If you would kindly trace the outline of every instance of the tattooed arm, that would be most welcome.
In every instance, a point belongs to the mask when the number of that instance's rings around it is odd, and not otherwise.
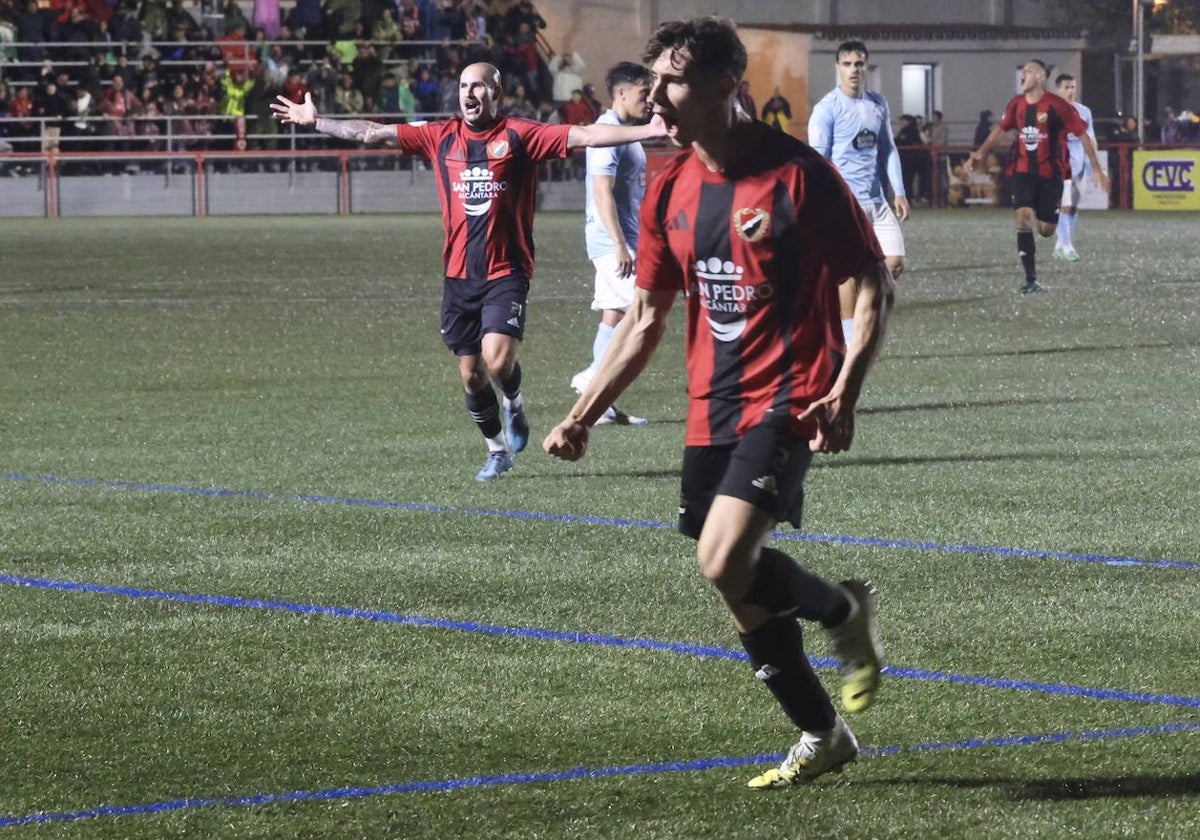
[[[270,105],[280,123],[314,127],[316,131],[339,139],[369,144],[397,145],[396,130],[394,126],[359,119],[341,120],[329,119],[318,115],[310,94],[306,94],[304,102],[299,104],[295,103],[283,96],[277,96],[277,102]]]

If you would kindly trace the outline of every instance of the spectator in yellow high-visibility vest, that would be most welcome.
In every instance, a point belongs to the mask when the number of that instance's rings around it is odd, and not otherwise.
[[[222,93],[221,113],[226,116],[235,116],[240,117],[245,115],[245,99],[247,94],[253,87],[255,82],[248,77],[244,67],[237,67],[231,69],[220,78],[220,85]]]
[[[245,111],[246,97],[255,84],[254,80],[248,78],[244,65],[231,66],[220,79],[221,99],[221,114],[231,119],[224,128],[222,133],[234,134],[232,143],[221,142],[220,146],[241,151],[246,150],[246,130]]]

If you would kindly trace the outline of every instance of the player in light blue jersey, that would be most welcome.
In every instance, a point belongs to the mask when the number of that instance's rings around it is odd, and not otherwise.
[[[848,41],[839,45],[835,57],[838,85],[813,107],[808,126],[808,143],[834,164],[872,223],[894,279],[903,272],[905,249],[900,223],[907,219],[910,211],[903,184],[899,154],[895,145],[887,102],[881,94],[866,89],[868,49],[861,41]],[[849,343],[856,294],[850,283],[840,286],[841,314],[845,339]],[[883,178],[884,172],[894,197],[894,210],[888,203]]]
[[[591,364],[572,378],[571,386],[581,394],[598,368],[614,332],[632,302],[636,280],[635,265],[640,208],[646,185],[646,154],[640,143],[587,149],[586,206],[585,238],[588,256],[595,266],[594,297],[590,308],[602,314],[593,343]],[[649,118],[650,71],[633,62],[620,62],[606,73],[606,85],[613,106],[597,119],[597,123],[619,125],[643,123]],[[647,420],[626,413],[614,405],[608,408],[596,424],[644,425]]]
[[[1079,261],[1080,257],[1073,244],[1073,237],[1078,220],[1078,207],[1080,196],[1080,184],[1091,177],[1091,165],[1085,153],[1082,139],[1073,135],[1068,135],[1067,142],[1069,157],[1069,177],[1064,184],[1054,257],[1071,262]],[[1076,80],[1071,74],[1062,73],[1055,78],[1057,93],[1073,105],[1087,126],[1087,134],[1096,145],[1096,137],[1091,109],[1076,101],[1078,89]]]

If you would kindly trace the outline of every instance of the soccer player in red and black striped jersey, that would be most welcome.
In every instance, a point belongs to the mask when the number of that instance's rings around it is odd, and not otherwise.
[[[317,131],[340,139],[393,146],[432,160],[444,220],[444,278],[440,333],[457,358],[469,413],[488,443],[489,457],[475,478],[481,481],[493,480],[513,468],[512,454],[525,448],[529,434],[516,351],[524,334],[528,291],[534,268],[533,221],[540,161],[567,157],[575,147],[619,145],[664,136],[662,121],[641,125],[553,125],[498,115],[502,90],[499,70],[491,64],[475,63],[463,69],[458,83],[461,114],[444,121],[389,125],[358,119],[333,120],[319,116],[309,94],[301,104],[281,96],[271,106],[281,122],[314,127]],[[493,379],[501,386],[507,430],[503,429]]]
[[[650,103],[681,152],[649,186],[641,208],[636,294],[596,374],[568,415],[543,442],[547,453],[572,461],[585,454],[591,426],[640,372],[656,349],[675,298],[685,294],[688,408],[679,530],[698,541],[699,565],[727,604],[755,672],[803,734],[782,765],[752,779],[751,788],[787,787],[839,769],[857,756],[858,744],[811,668],[803,648],[798,617],[819,622],[830,631],[846,672],[841,697],[848,712],[869,706],[878,687],[882,655],[875,635],[873,589],[860,580],[833,585],[801,568],[791,557],[765,543],[778,521],[800,522],[804,478],[814,452],[839,452],[851,446],[856,405],[891,309],[893,285],[871,225],[836,170],[813,148],[760,122],[740,119],[734,101],[748,57],[733,25],[716,17],[664,23],[651,38],[644,57],[655,74]],[[857,288],[854,324],[848,347],[841,332],[838,288],[847,281]]]
[[[1021,92],[1010,100],[1001,121],[963,164],[968,173],[985,158],[989,148],[1010,131],[1018,131],[1007,167],[1015,210],[1018,251],[1025,273],[1025,281],[1020,291],[1027,294],[1041,291],[1036,272],[1034,221],[1040,235],[1047,238],[1055,233],[1063,191],[1063,181],[1071,176],[1068,170],[1067,136],[1073,135],[1081,139],[1085,153],[1092,165],[1093,179],[1105,193],[1109,187],[1108,178],[1099,164],[1095,144],[1087,133],[1087,125],[1073,106],[1063,98],[1046,90],[1048,68],[1038,59],[1032,59],[1022,67],[1020,78]]]

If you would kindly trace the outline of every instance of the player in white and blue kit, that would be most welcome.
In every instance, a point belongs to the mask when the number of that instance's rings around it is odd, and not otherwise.
[[[646,154],[640,143],[586,149],[586,206],[585,238],[588,256],[595,268],[594,297],[590,308],[602,314],[593,343],[591,364],[572,378],[571,386],[581,394],[598,368],[614,332],[632,302],[636,280],[635,263],[640,209],[646,186]],[[643,66],[630,62],[620,62],[606,73],[606,84],[613,106],[597,119],[597,123],[618,125],[644,123],[649,116],[650,71]],[[596,424],[644,425],[647,420],[624,413],[614,405],[608,408]]]
[[[881,94],[866,89],[868,49],[861,41],[848,41],[839,45],[835,57],[838,85],[813,107],[808,126],[808,143],[833,163],[871,221],[894,279],[903,272],[905,249],[900,223],[908,218],[910,211],[903,184],[900,157],[895,145],[887,102]],[[841,284],[840,291],[842,324],[847,342],[852,328],[855,291],[850,284]],[[894,197],[895,210],[888,204],[883,177],[887,179]]]
[[[1079,261],[1080,257],[1073,245],[1073,236],[1078,220],[1078,207],[1080,196],[1080,185],[1091,177],[1091,165],[1084,150],[1082,139],[1068,134],[1067,143],[1069,158],[1069,178],[1065,180],[1061,204],[1054,257],[1071,262]],[[1064,73],[1058,75],[1055,80],[1057,94],[1073,105],[1087,126],[1087,134],[1095,145],[1096,137],[1091,109],[1077,102],[1077,81],[1072,75]]]

